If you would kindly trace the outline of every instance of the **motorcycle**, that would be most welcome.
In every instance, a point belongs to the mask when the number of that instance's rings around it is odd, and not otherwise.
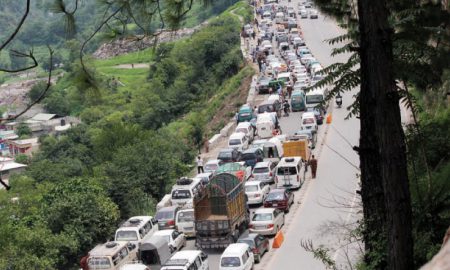
[[[342,97],[338,96],[337,98],[336,96],[336,103],[339,109],[340,107],[341,109],[342,103]]]

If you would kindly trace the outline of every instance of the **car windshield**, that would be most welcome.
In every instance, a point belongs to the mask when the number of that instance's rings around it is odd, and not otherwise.
[[[253,173],[257,174],[260,173],[267,173],[269,172],[269,168],[267,167],[257,167],[259,168],[255,168],[253,171]]]
[[[90,257],[88,263],[89,269],[110,269],[111,265],[110,264],[110,260],[106,257]]]
[[[240,266],[240,261],[239,257],[223,257],[221,260],[221,267],[236,267]]]
[[[178,222],[193,222],[194,220],[194,211],[183,211],[178,213]]]
[[[245,187],[245,192],[254,192],[258,191],[258,186],[256,185],[248,185],[246,186]]]
[[[278,200],[283,200],[284,198],[284,194],[281,192],[271,192],[273,193],[269,193],[266,199],[267,201]]]
[[[253,248],[255,247],[254,242],[253,240],[247,239],[240,239],[236,242],[240,243],[244,243],[249,245],[251,247],[249,248]]]
[[[172,192],[172,199],[187,199],[191,198],[191,195],[190,190],[184,189],[177,189]]]
[[[302,97],[300,96],[293,96],[292,99],[292,101],[301,102],[302,101]]]
[[[311,103],[319,103],[323,101],[323,95],[307,95],[306,98],[306,103],[310,104]]]
[[[136,231],[118,231],[116,234],[116,241],[136,241],[138,240],[138,236]]]
[[[277,175],[296,175],[297,173],[296,167],[294,166],[290,167],[279,167],[277,171]]]
[[[158,211],[155,217],[158,220],[160,220],[173,219],[173,211]]]
[[[239,139],[230,139],[229,141],[229,145],[240,145],[241,144],[241,140]]]
[[[256,155],[252,153],[251,154],[249,153],[247,154],[242,154],[241,159],[241,160],[245,161],[252,160],[256,159]]]
[[[254,221],[268,221],[272,220],[272,213],[255,213],[252,219]]]

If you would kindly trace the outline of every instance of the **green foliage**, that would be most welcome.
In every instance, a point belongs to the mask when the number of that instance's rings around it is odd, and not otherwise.
[[[32,131],[29,126],[25,123],[24,122],[20,122],[17,126],[16,130],[16,134],[21,138],[29,137],[32,133]]]
[[[29,157],[27,155],[23,154],[18,154],[20,155],[16,155],[15,158],[15,162],[23,164],[28,164],[29,162]]]
[[[30,103],[37,100],[42,94],[45,90],[47,86],[47,83],[44,81],[40,81],[34,85],[33,86],[27,94],[26,94],[28,98]]]

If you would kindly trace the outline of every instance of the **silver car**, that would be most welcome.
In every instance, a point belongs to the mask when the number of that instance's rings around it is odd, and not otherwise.
[[[253,179],[251,180],[256,180],[268,183],[273,183],[274,181],[274,170],[276,166],[276,164],[271,161],[263,161],[265,162],[260,162],[256,163],[252,172],[252,175]]]

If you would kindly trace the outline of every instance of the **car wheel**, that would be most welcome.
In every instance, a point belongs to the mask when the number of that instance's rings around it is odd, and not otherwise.
[[[261,255],[259,254],[257,255],[255,255],[255,263],[259,263],[261,259]]]

